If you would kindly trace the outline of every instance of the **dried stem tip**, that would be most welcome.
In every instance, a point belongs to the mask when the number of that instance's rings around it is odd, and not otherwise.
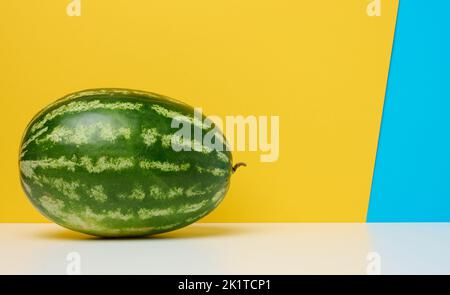
[[[237,169],[242,166],[246,167],[247,165],[246,163],[240,162],[238,163],[237,163],[232,167],[232,171],[233,173],[236,172]]]

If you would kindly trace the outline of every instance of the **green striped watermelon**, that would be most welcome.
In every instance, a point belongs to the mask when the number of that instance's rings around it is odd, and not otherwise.
[[[195,118],[193,108],[181,102],[153,93],[123,89],[93,89],[70,94],[47,107],[35,116],[27,127],[22,141],[19,161],[21,182],[26,194],[35,207],[47,218],[64,227],[88,234],[107,237],[141,236],[170,231],[190,224],[211,212],[222,200],[228,189],[233,170],[231,152],[207,148],[188,151],[175,151],[172,145],[178,142],[174,137],[177,130],[170,126],[175,117],[202,129],[204,133],[212,131],[227,144],[221,132]],[[196,144],[193,139],[188,144]],[[179,144],[187,144],[185,140]]]

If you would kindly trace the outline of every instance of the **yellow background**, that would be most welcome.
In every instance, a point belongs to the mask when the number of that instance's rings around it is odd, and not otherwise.
[[[235,159],[249,164],[233,176],[231,190],[221,205],[203,221],[243,222],[350,221],[365,221],[396,15],[397,1],[382,1],[382,16],[369,18],[366,13],[367,0],[350,1],[240,0],[148,0],[82,1],[81,17],[66,16],[66,6],[70,0],[33,0],[21,1],[5,0],[0,3],[0,115],[1,153],[0,222],[25,222],[44,221],[43,217],[32,207],[20,188],[17,163],[19,142],[25,126],[35,113],[52,101],[68,93],[88,88],[107,87],[132,88],[156,92],[180,99],[194,106],[202,106],[205,113],[217,115],[280,115],[280,159],[274,163],[259,163],[259,152],[234,152]]]

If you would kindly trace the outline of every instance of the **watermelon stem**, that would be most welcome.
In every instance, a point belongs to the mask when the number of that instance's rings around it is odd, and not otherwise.
[[[235,173],[238,168],[242,166],[246,167],[247,165],[248,164],[241,162],[236,163],[233,167],[232,165],[232,172]]]

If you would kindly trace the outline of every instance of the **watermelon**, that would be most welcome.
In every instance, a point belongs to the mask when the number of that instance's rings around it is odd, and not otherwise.
[[[196,127],[204,133],[212,133],[225,147],[227,143],[223,133],[204,117],[200,120],[195,116],[193,108],[179,101],[158,94],[128,89],[93,89],[73,93],[53,103],[38,113],[27,126],[21,143],[19,164],[21,184],[31,203],[48,219],[71,230],[102,237],[127,237],[149,235],[170,231],[189,225],[211,212],[223,199],[230,185],[230,177],[234,171],[231,153],[225,149],[199,148],[186,151],[185,146],[198,144],[193,134]],[[176,133],[179,129],[171,127],[173,120],[192,125],[192,140],[181,139]]]

